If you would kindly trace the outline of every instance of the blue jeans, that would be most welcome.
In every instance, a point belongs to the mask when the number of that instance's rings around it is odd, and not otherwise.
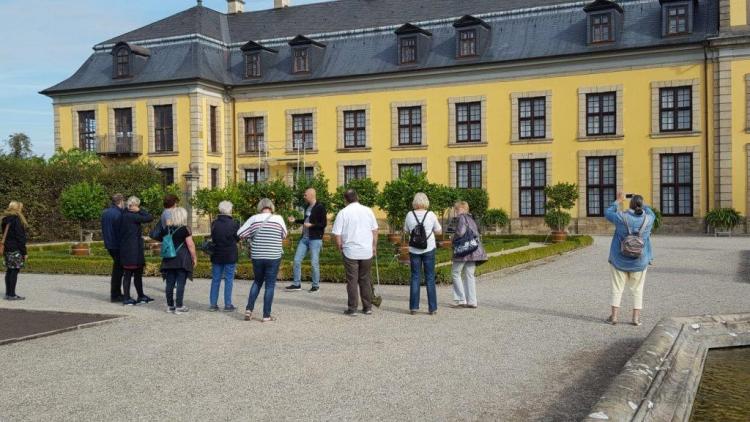
[[[323,243],[322,239],[312,240],[306,237],[302,237],[298,243],[294,259],[293,270],[294,280],[292,285],[301,286],[301,265],[309,249],[311,258],[312,287],[318,287],[320,281],[319,258]]]
[[[281,259],[253,259],[252,262],[254,274],[254,281],[251,287],[246,310],[253,311],[255,303],[260,292],[261,287],[265,284],[263,315],[264,318],[270,317],[276,281]]]
[[[210,306],[217,306],[219,291],[222,278],[225,280],[224,291],[224,306],[227,307],[232,305],[232,296],[233,284],[236,268],[236,264],[212,264],[212,280],[210,292]]]
[[[435,279],[435,249],[431,251],[423,254],[416,254],[410,253],[411,282],[410,285],[410,310],[415,310],[419,309],[420,297],[420,285],[422,270],[424,272],[425,281],[428,299],[428,308],[430,312],[437,311],[437,299]]]
[[[170,307],[182,307],[185,288],[187,277],[187,272],[184,270],[165,270],[166,288],[166,295],[167,305]],[[175,286],[177,291],[175,301],[174,294]]]

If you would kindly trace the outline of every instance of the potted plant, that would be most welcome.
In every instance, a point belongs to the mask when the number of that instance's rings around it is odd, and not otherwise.
[[[432,184],[429,192],[427,192],[430,202],[430,207],[440,220],[443,229],[442,240],[438,240],[438,246],[444,248],[448,248],[452,247],[452,242],[447,231],[448,225],[448,221],[451,217],[450,211],[458,198],[458,194],[457,189],[448,186],[437,184]]]
[[[84,242],[84,225],[99,218],[103,209],[106,205],[107,200],[103,187],[95,182],[82,182],[70,186],[63,191],[60,198],[60,202],[61,212],[67,219],[76,221],[79,225],[79,243],[74,244],[71,251],[72,255],[90,255],[90,250],[89,243]]]
[[[567,237],[566,230],[571,220],[571,215],[565,211],[573,208],[578,197],[578,188],[576,184],[563,182],[550,186],[545,187],[545,194],[547,199],[546,208],[546,212],[544,218],[545,223],[552,231],[552,243],[558,243],[564,241]]]
[[[509,217],[506,211],[502,209],[489,209],[485,214],[482,219],[482,224],[486,227],[492,227],[494,232],[496,233],[500,232],[503,228],[507,226],[509,222]]]
[[[715,236],[723,235],[727,235],[731,236],[732,230],[735,227],[740,224],[743,218],[739,212],[732,208],[717,208],[719,209],[714,209],[708,212],[705,218],[707,225],[713,228]]]

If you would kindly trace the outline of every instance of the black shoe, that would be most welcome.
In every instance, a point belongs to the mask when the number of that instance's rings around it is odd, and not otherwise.
[[[125,297],[123,296],[114,296],[116,297],[112,297],[111,300],[112,303],[120,303],[124,301],[125,299]]]
[[[153,299],[149,297],[144,295],[144,296],[138,298],[137,301],[138,304],[145,304],[149,303],[153,301]]]
[[[210,306],[208,310],[210,312],[215,312],[219,310],[219,307],[216,305],[212,305],[214,306]]]
[[[362,311],[362,313],[365,315],[372,315],[372,313],[373,313],[371,309],[367,309]]]
[[[319,291],[321,289],[317,286],[313,286],[309,291],[309,293],[314,293]]]
[[[357,316],[357,312],[356,310],[352,310],[348,309],[343,312],[345,316]]]
[[[302,289],[301,285],[290,285],[285,288],[286,291],[301,291]]]
[[[123,305],[128,306],[133,306],[137,304],[138,303],[134,300],[130,298],[128,298],[123,301]]]
[[[233,305],[228,305],[230,306],[225,306],[223,310],[225,312],[234,312],[236,311],[236,307]]]

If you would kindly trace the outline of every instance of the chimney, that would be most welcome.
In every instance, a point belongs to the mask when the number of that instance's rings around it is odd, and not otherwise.
[[[230,14],[234,14],[241,13],[244,11],[244,7],[245,1],[243,0],[227,0],[228,6],[228,13]]]
[[[290,4],[290,0],[274,0],[274,8],[277,9],[282,8],[289,7]]]

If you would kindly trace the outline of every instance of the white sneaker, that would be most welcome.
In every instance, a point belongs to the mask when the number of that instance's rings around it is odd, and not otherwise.
[[[189,312],[189,310],[186,306],[182,306],[175,309],[175,313],[178,314],[183,314]]]

